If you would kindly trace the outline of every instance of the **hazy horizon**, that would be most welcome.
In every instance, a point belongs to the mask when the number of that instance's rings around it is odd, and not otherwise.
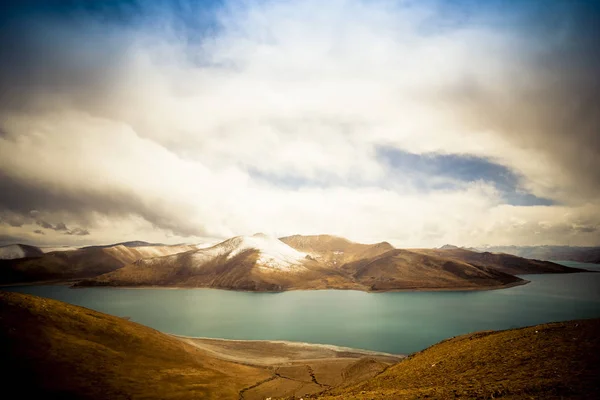
[[[600,53],[597,48],[599,6],[595,2],[526,0],[521,2],[460,0],[390,1],[335,0],[331,2],[243,0],[142,2],[133,0],[89,1],[31,0],[8,3],[0,18],[0,57],[5,61],[0,67],[0,244],[25,243],[42,246],[106,244],[134,240],[165,243],[200,243],[261,232],[274,236],[331,234],[366,243],[386,241],[400,248],[455,246],[549,245],[600,246]]]

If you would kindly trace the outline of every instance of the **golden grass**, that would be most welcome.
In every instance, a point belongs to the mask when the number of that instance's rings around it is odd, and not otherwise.
[[[151,398],[162,399],[188,399],[193,398],[212,399],[237,398],[241,389],[271,375],[268,371],[261,369],[220,360],[209,356],[200,350],[150,328],[115,317],[52,300],[14,293],[0,293],[0,360],[5,384],[3,388],[6,392],[19,393],[20,398],[38,398],[135,399]]]
[[[347,389],[334,390],[321,398],[350,399],[411,399],[432,398],[441,399],[454,398],[557,399],[578,398],[593,399],[600,398],[600,319],[540,325],[521,329],[493,332],[480,332],[447,340],[409,357],[372,379]]]
[[[447,398],[562,399],[600,399],[600,319],[572,321],[497,332],[481,332],[445,340],[390,367],[368,357],[360,360],[340,359],[293,363],[269,370],[223,360],[178,339],[132,322],[61,302],[22,294],[0,292],[0,366],[4,393],[18,393],[18,398],[69,399],[246,399],[293,396],[332,399],[396,399]],[[340,385],[321,394],[316,393]]]

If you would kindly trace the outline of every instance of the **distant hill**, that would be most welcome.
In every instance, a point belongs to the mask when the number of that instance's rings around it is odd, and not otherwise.
[[[126,242],[122,242],[113,244],[103,245],[96,245],[83,247],[80,249],[102,248],[106,248],[118,246],[133,247],[159,246],[166,246],[165,244],[159,243],[151,243],[143,241],[128,241]]]
[[[373,290],[395,290],[399,289],[410,290],[445,289],[480,289],[502,287],[526,283],[524,280],[496,269],[473,265],[458,259],[451,259],[434,255],[423,254],[409,250],[395,249],[373,257],[362,259],[342,265],[341,270],[347,273]]]
[[[374,244],[364,244],[356,243],[341,237],[330,235],[313,235],[309,236],[297,235],[279,238],[280,240],[293,248],[311,255],[313,257],[320,262],[330,266],[339,266],[352,261],[373,257],[394,249],[392,245],[387,242],[382,242]]]
[[[371,379],[348,388],[339,388],[317,395],[305,398],[334,399],[440,399],[462,398],[467,399],[595,399],[600,397],[600,319],[592,319],[540,325],[532,327],[502,331],[487,331],[470,334],[446,340],[410,356]]]
[[[413,251],[423,254],[435,256],[457,261],[462,261],[480,267],[491,268],[504,273],[516,275],[525,274],[564,273],[579,272],[584,272],[585,270],[567,267],[562,265],[546,261],[533,260],[507,254],[484,252],[476,252],[461,248],[455,247],[448,249],[410,249]]]
[[[198,248],[193,245],[132,247],[121,245],[106,247],[99,247],[95,246],[73,250],[44,253],[40,251],[40,255],[34,258],[0,260],[0,284],[8,284],[41,281],[79,279],[97,276],[120,268],[127,264],[143,258],[162,256],[191,250]]]
[[[450,250],[459,249],[460,247],[453,245],[447,244],[440,247],[438,248],[441,250]]]
[[[505,253],[527,258],[542,260],[549,260],[572,261],[591,263],[600,263],[600,247],[583,247],[561,246],[490,246],[488,247],[481,247],[477,249],[481,251],[496,252]]]
[[[34,257],[39,257],[43,256],[43,252],[40,248],[33,246],[22,244],[13,244],[9,245],[0,246],[0,260],[8,260],[25,258]]]
[[[231,238],[212,247],[168,256],[140,260],[112,272],[79,282],[78,286],[168,286],[207,287],[238,290],[267,291],[279,291],[299,289],[351,289],[369,291],[387,290],[446,289],[480,289],[501,287],[527,282],[516,277],[491,269],[471,265],[467,263],[393,248],[389,243],[361,244],[330,235],[304,236],[299,235],[278,239],[259,234],[252,236]]]

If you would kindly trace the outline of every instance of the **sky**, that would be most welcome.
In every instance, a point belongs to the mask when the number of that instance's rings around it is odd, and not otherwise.
[[[276,236],[328,233],[363,242],[388,241],[397,247],[436,247],[448,243],[467,246],[496,245],[600,245],[600,49],[596,44],[600,31],[600,8],[596,1],[558,0],[489,1],[459,0],[309,0],[133,1],[24,0],[5,3],[0,23],[0,244],[19,242],[45,246],[98,244],[135,240],[169,243],[199,243],[260,232]]]

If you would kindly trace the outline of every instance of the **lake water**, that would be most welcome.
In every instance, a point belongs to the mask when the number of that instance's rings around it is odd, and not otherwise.
[[[524,275],[530,284],[501,290],[462,292],[408,292],[368,293],[357,291],[295,291],[280,293],[253,293],[206,289],[122,289],[100,288],[71,289],[66,286],[22,286],[1,289],[53,298],[118,316],[128,316],[131,320],[165,332],[190,336],[238,339],[253,339],[286,340],[329,344],[403,354],[415,352],[446,338],[479,330],[512,328],[548,322],[584,318],[600,317],[600,272],[550,275]],[[600,265],[565,262],[562,264],[600,271]]]

